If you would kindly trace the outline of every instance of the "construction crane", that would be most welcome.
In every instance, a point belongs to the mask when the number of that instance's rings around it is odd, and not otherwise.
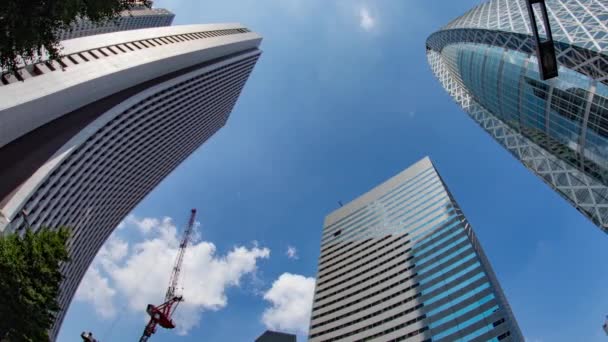
[[[151,318],[145,328],[139,342],[145,342],[155,333],[158,325],[166,329],[172,329],[176,326],[172,318],[172,316],[180,302],[184,300],[181,295],[176,295],[176,291],[178,283],[184,256],[195,223],[196,209],[192,209],[189,221],[180,244],[177,257],[172,271],[168,289],[167,290],[164,303],[157,306],[148,303],[146,311]]]

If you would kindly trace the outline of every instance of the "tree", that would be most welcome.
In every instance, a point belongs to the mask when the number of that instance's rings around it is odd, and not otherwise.
[[[13,71],[22,59],[26,63],[36,62],[42,56],[47,56],[51,59],[56,59],[60,57],[60,46],[58,38],[60,30],[68,29],[78,18],[87,18],[96,23],[117,19],[121,12],[130,10],[136,5],[151,6],[151,0],[0,0],[0,69],[6,71]]]
[[[60,284],[63,278],[59,269],[61,262],[68,262],[68,254],[66,244],[69,237],[69,232],[68,228],[53,229],[43,228],[34,233],[28,229],[23,236],[12,234],[0,237],[0,341],[18,342],[23,341],[49,341],[48,331],[53,325],[56,313],[60,310],[57,300]]]

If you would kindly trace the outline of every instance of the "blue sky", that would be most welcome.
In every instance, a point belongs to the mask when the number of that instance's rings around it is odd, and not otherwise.
[[[87,276],[88,292],[83,290],[72,304],[58,341],[79,341],[80,331],[89,330],[104,341],[136,340],[144,329],[144,304],[139,311],[132,308],[144,294],[160,301],[169,281],[153,271],[173,262],[174,224],[182,227],[192,206],[199,209],[200,235],[184,283],[208,285],[190,286],[192,305],[184,310],[191,325],[185,335],[172,331],[158,331],[153,341],[251,341],[265,330],[265,324],[282,324],[296,330],[302,323],[302,300],[315,276],[323,218],[341,202],[349,201],[429,154],[472,224],[496,272],[525,336],[531,341],[605,341],[600,325],[608,309],[607,237],[502,148],[456,106],[434,78],[426,62],[424,43],[430,33],[478,3],[472,0],[396,1],[241,0],[237,1],[157,0],[156,7],[165,7],[176,13],[175,24],[240,22],[263,36],[263,53],[226,126],[179,167],[140,204],[102,252],[106,258],[95,263]],[[169,247],[167,254],[153,253],[162,243]],[[297,249],[297,258],[286,255],[289,246]],[[149,269],[138,265],[152,263]]]

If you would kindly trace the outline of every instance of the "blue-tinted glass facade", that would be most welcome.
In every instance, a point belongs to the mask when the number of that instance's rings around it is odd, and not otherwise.
[[[324,228],[310,332],[310,341],[402,341],[461,341],[478,340],[523,341],[521,334],[496,278],[470,226],[429,159],[425,158],[398,175],[328,216]]]
[[[558,0],[546,2],[559,66],[559,77],[544,81],[540,80],[534,40],[529,26],[525,0],[491,0],[474,8],[429,37],[427,41],[427,57],[434,73],[448,92],[467,113],[526,166],[546,182],[603,230],[608,233],[608,37],[605,24],[608,17],[608,8],[603,0]]]

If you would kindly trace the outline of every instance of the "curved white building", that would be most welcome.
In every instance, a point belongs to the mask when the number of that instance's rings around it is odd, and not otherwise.
[[[41,63],[24,67],[15,75],[3,75],[0,87],[0,214],[0,232],[20,232],[28,225],[34,228],[67,226],[73,229],[69,247],[71,261],[62,267],[65,278],[59,299],[62,308],[51,335],[54,340],[73,296],[89,265],[104,242],[123,218],[163,179],[187,157],[224,125],[239,95],[261,52],[258,48],[262,38],[239,24],[177,26],[126,31],[73,39],[63,42],[65,56],[61,61]]]

